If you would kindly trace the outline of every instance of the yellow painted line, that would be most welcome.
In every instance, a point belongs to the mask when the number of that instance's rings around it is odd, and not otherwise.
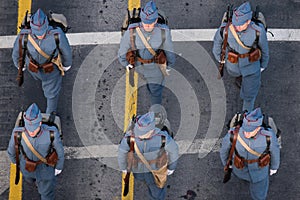
[[[31,10],[31,6],[32,2],[31,0],[19,0],[18,3],[18,18],[17,29],[17,33],[21,32],[19,27],[25,16],[26,11],[28,10],[30,14]]]
[[[134,87],[131,87],[130,83],[129,82],[129,74],[130,73],[126,72],[126,86],[125,105],[124,125],[124,132],[125,132],[129,124],[129,122],[132,116],[135,115],[136,115],[137,107],[137,89],[138,79],[138,75],[135,71],[134,76]],[[124,185],[125,187],[124,182],[125,174],[122,173],[122,200],[133,200],[134,198],[134,192],[133,194],[134,188],[134,178],[132,174],[131,172],[129,186],[129,191],[126,197],[123,197]]]
[[[18,185],[15,185],[16,166],[15,165],[11,163],[10,166],[10,185],[9,196],[9,200],[21,200],[22,198],[22,175],[20,172],[20,179]],[[18,3],[18,16],[17,29],[17,33],[21,32],[19,27],[22,22],[24,17],[27,10],[30,12],[31,12],[31,0],[19,0]]]
[[[126,72],[126,85],[125,104],[124,125],[124,132],[125,132],[129,124],[128,124],[133,115],[136,115],[137,109],[137,91],[138,79],[138,75],[135,71],[134,76],[134,87],[131,86],[129,82],[129,74],[130,73]],[[124,182],[125,174],[122,173],[122,200],[133,200],[134,198],[134,178],[132,174],[132,172],[130,176],[129,189],[129,191],[126,197],[123,197],[124,185],[125,187]],[[130,11],[134,9],[135,8],[140,8],[140,0],[128,0],[128,10]]]
[[[15,165],[11,163],[10,166],[10,186],[9,199],[12,200],[18,200],[22,199],[22,176],[20,172],[20,179],[18,185],[15,185],[16,166],[17,165]]]
[[[140,6],[140,0],[128,0],[128,8],[129,10],[133,10],[133,8],[140,8],[141,4]]]

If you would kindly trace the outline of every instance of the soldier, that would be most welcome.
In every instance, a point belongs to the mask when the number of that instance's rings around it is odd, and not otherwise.
[[[234,175],[241,179],[249,182],[250,186],[249,188],[252,199],[257,200],[261,200],[266,199],[269,185],[269,177],[277,172],[280,162],[280,150],[275,133],[269,128],[266,129],[262,127],[263,117],[260,107],[245,114],[241,127],[238,126],[229,130],[229,131],[223,139],[220,154],[221,160],[224,166],[225,166],[229,158],[229,152],[231,149],[232,144],[235,144],[233,154],[234,165],[232,166]]]
[[[167,25],[157,23],[158,17],[158,11],[155,2],[149,1],[141,11],[140,15],[141,19],[140,23],[131,24],[122,38],[118,55],[120,63],[129,71],[135,67],[136,71],[146,79],[147,83],[147,88],[151,97],[151,105],[161,104],[162,100],[162,93],[165,82],[165,78],[164,76],[169,74],[170,68],[175,64],[175,56],[173,53],[173,45],[170,31]],[[137,48],[137,52],[133,51],[135,55],[132,61],[128,60],[129,57],[127,52],[133,52],[131,51]],[[149,43],[150,47],[146,47],[144,40]],[[154,52],[158,56],[153,56]],[[133,45],[131,41],[135,41]],[[165,64],[168,66],[165,68]],[[141,32],[140,34],[138,28]]]
[[[59,28],[54,28],[49,25],[48,19],[44,12],[39,8],[30,18],[30,29],[22,29],[15,42],[12,55],[14,64],[18,69],[18,64],[20,57],[20,52],[22,49],[19,45],[20,42],[24,48],[27,48],[25,62],[26,68],[33,77],[34,79],[38,79],[42,81],[42,86],[44,93],[44,95],[47,99],[47,106],[46,113],[56,112],[62,80],[62,76],[61,73],[63,73],[71,68],[72,60],[72,52],[67,38],[64,32]],[[63,66],[67,66],[59,69],[57,65],[52,62],[58,58],[58,53],[60,53]],[[40,50],[47,54],[48,59],[44,57]],[[36,43],[37,47],[32,44]],[[19,41],[20,37],[22,41]],[[30,39],[34,41],[33,43]]]
[[[174,140],[170,136],[166,131],[162,131],[155,127],[155,121],[153,111],[141,116],[138,116],[135,123],[133,128],[126,133],[124,137],[121,141],[118,152],[118,158],[119,166],[123,173],[126,173],[130,170],[134,173],[134,177],[138,180],[145,181],[148,187],[149,191],[148,197],[152,200],[152,199],[159,200],[165,199],[166,193],[166,188],[164,185],[159,187],[155,184],[154,176],[149,172],[149,170],[140,158],[135,147],[134,150],[134,155],[133,164],[128,161],[127,157],[130,151],[130,143],[133,139],[142,155],[143,155],[153,170],[162,168],[159,166],[162,156],[159,152],[163,149],[165,150],[167,159],[167,175],[171,175],[174,171],[176,167],[177,163],[178,155],[178,146]],[[132,168],[128,169],[128,165],[132,165]]]
[[[42,200],[47,200],[54,199],[55,195],[56,176],[62,172],[64,161],[64,151],[61,139],[59,133],[55,127],[50,127],[42,123],[42,116],[38,107],[34,102],[27,110],[24,114],[25,127],[17,127],[13,130],[7,152],[12,163],[16,164],[19,159],[20,169],[23,175],[24,180],[29,183],[35,183],[37,186]],[[31,149],[30,145],[27,144],[28,140],[35,151],[43,157],[42,159],[46,158],[48,164],[46,164],[38,158],[36,154]],[[51,149],[51,144],[55,151],[58,159],[56,164],[50,157],[55,154]],[[19,146],[16,151],[15,142],[18,142]]]
[[[261,72],[267,67],[269,59],[269,54],[268,43],[265,29],[262,24],[257,25],[252,20],[252,12],[249,2],[245,2],[233,11],[232,24],[229,22],[227,27],[227,23],[223,22],[217,31],[214,37],[213,53],[216,59],[221,63],[220,58],[223,40],[225,37],[227,31],[228,35],[228,38],[226,54],[227,59],[225,63],[228,74],[234,77],[238,77],[242,80],[240,92],[240,96],[243,100],[243,110],[252,111],[254,107],[255,100],[259,90],[261,82]]]

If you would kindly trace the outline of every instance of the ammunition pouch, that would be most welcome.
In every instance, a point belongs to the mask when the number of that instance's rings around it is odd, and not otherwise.
[[[259,48],[255,48],[257,49],[251,50],[251,52],[243,54],[239,54],[231,51],[228,52],[227,60],[231,63],[235,64],[238,63],[238,59],[240,58],[244,58],[248,57],[249,62],[254,62],[258,61],[261,57],[261,50]]]
[[[137,59],[137,61],[141,62],[143,64],[149,64],[155,62],[153,63],[162,64],[166,64],[167,58],[166,60],[166,56],[163,50],[159,50],[159,52],[151,59],[144,59],[138,56]],[[131,64],[128,60],[127,57],[127,55],[129,52],[126,55],[126,57],[127,61]]]
[[[264,153],[257,159],[247,160],[242,157],[241,157],[237,154],[235,155],[234,160],[234,164],[237,169],[243,169],[245,165],[245,163],[251,164],[257,162],[259,167],[262,168],[268,166],[270,162],[271,157],[269,153]]]
[[[245,164],[244,163],[244,159],[237,154],[235,154],[234,159],[234,164],[237,169],[243,169]]]
[[[57,163],[58,159],[58,157],[57,153],[55,149],[53,149],[53,151],[49,154],[48,154],[46,158],[47,162],[47,164],[54,167]]]
[[[259,167],[263,168],[264,167],[269,165],[271,158],[270,153],[266,153],[268,154],[263,154],[259,157],[258,162]]]
[[[154,62],[158,64],[165,64],[166,62],[166,56],[163,50],[159,50],[159,51],[155,57],[154,58]]]
[[[41,164],[39,163],[41,162],[37,161],[38,162],[34,161],[31,160],[27,158],[24,160],[26,161],[25,165],[25,169],[29,172],[34,172],[38,164]]]
[[[39,68],[39,66],[35,64],[32,60],[30,60],[29,65],[28,67],[31,72],[37,73]]]
[[[44,71],[44,73],[50,73],[54,70],[54,66],[52,62],[48,62],[50,63],[43,64],[42,67]]]
[[[126,59],[128,62],[130,64],[134,66],[136,58],[136,52],[131,50],[127,50],[129,51],[126,53]]]
[[[28,67],[31,72],[37,73],[39,68],[42,67],[45,74],[46,73],[50,73],[54,70],[54,66],[52,62],[46,63],[40,66],[36,64],[35,63],[34,61],[30,60],[29,65]]]
[[[239,54],[237,54],[233,52],[228,52],[228,55],[227,60],[231,63],[235,64],[238,63]]]
[[[261,50],[258,48],[255,49],[255,50],[249,53],[249,62],[254,62],[258,61],[261,57]]]

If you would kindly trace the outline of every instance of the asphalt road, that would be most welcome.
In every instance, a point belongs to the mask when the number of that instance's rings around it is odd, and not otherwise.
[[[204,150],[199,154],[197,150],[188,153],[184,151],[179,160],[178,167],[174,174],[169,177],[167,195],[169,200],[178,199],[190,189],[197,193],[196,199],[250,199],[247,184],[234,178],[227,184],[222,183],[223,173],[218,151],[219,146],[218,139],[222,138],[226,131],[226,123],[242,106],[238,89],[234,84],[234,80],[225,73],[223,81],[216,80],[217,74],[213,73],[216,67],[212,54],[212,42],[183,42],[175,42],[175,50],[177,54],[177,61],[171,76],[167,80],[167,87],[164,91],[163,104],[177,140],[187,139],[187,144],[200,140],[213,140],[207,153],[202,141],[196,148]],[[124,71],[116,58],[118,45],[82,45],[72,46],[74,63],[71,70],[66,73],[63,83],[58,109],[58,113],[61,119],[65,147],[83,147],[93,145],[106,145],[108,141],[116,146],[122,137],[124,106]],[[299,123],[300,117],[300,83],[298,66],[300,49],[299,42],[274,41],[269,43],[270,53],[270,62],[268,68],[262,75],[262,85],[256,103],[266,113],[273,117],[277,125],[282,131],[283,148],[281,152],[281,164],[277,174],[271,177],[268,199],[300,199],[300,150],[299,145],[300,127]],[[121,173],[117,168],[115,157],[94,156],[95,151],[83,158],[76,157],[70,152],[70,159],[66,160],[63,172],[58,178],[56,199],[121,199]],[[5,151],[18,113],[34,101],[45,111],[46,103],[41,88],[41,84],[25,73],[25,84],[19,89],[15,81],[17,71],[13,66],[11,57],[12,49],[0,48],[0,151]],[[71,27],[69,33],[119,31],[127,6],[127,0],[99,1],[43,1],[33,0],[32,11],[40,8],[65,14]],[[210,29],[217,28],[227,4],[234,1],[202,0],[167,0],[157,2],[159,8],[163,9],[168,16],[171,29]],[[281,0],[265,1],[251,1],[253,8],[258,2],[266,18],[269,28],[290,29],[300,29],[300,0],[286,0],[284,6]],[[17,3],[6,0],[1,0],[0,9],[0,36],[16,35],[17,11]],[[142,114],[148,110],[150,105],[147,92],[141,79],[138,100],[138,113]],[[93,126],[82,132],[85,126],[78,119],[88,112],[85,110],[77,111],[83,105],[94,105],[94,116],[87,116]],[[23,184],[23,199],[36,199],[39,195],[34,187]],[[146,189],[144,183],[136,182],[135,191],[135,199],[143,199]],[[7,185],[0,199],[8,199],[9,189]],[[237,6],[243,0],[238,0],[233,2]],[[84,99],[84,94],[92,94]]]

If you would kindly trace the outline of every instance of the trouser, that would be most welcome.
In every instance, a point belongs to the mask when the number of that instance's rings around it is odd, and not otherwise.
[[[255,100],[258,94],[261,83],[261,73],[262,72],[258,71],[256,73],[245,76],[244,77],[243,75],[241,88],[240,92],[240,96],[243,100],[243,111],[247,110],[247,111],[251,112],[254,108],[254,106]]]
[[[148,83],[147,84],[147,88],[150,94],[151,101],[151,105],[160,104],[162,103],[162,93],[164,86],[162,84]]]
[[[267,194],[269,185],[269,176],[266,177],[266,178],[261,181],[256,183],[251,183],[250,181],[250,188],[249,186],[251,196],[253,200],[265,200],[267,198]]]
[[[134,173],[135,180],[136,179],[141,181],[145,181],[148,188],[148,199],[151,200],[164,200],[166,195],[166,187],[162,188],[157,187],[155,183],[153,175],[149,172],[150,173]],[[141,197],[137,198],[140,199],[144,199]]]
[[[37,73],[30,72],[33,77],[42,81],[42,88],[45,96],[47,100],[47,104],[46,113],[50,114],[51,112],[56,111],[57,111],[58,100],[59,98],[59,93],[61,89],[62,79],[62,75],[61,77],[60,72],[56,67],[53,72],[46,74],[41,70]]]
[[[37,180],[33,178],[27,177],[23,177],[26,182],[34,184],[35,182],[37,185],[39,194],[41,195],[41,200],[54,200],[55,198],[55,190],[56,180],[54,176],[52,180]]]
[[[50,114],[51,112],[55,111],[55,112],[57,111],[57,107],[59,98],[59,94],[58,94],[53,98],[47,98],[47,106],[46,113]]]

